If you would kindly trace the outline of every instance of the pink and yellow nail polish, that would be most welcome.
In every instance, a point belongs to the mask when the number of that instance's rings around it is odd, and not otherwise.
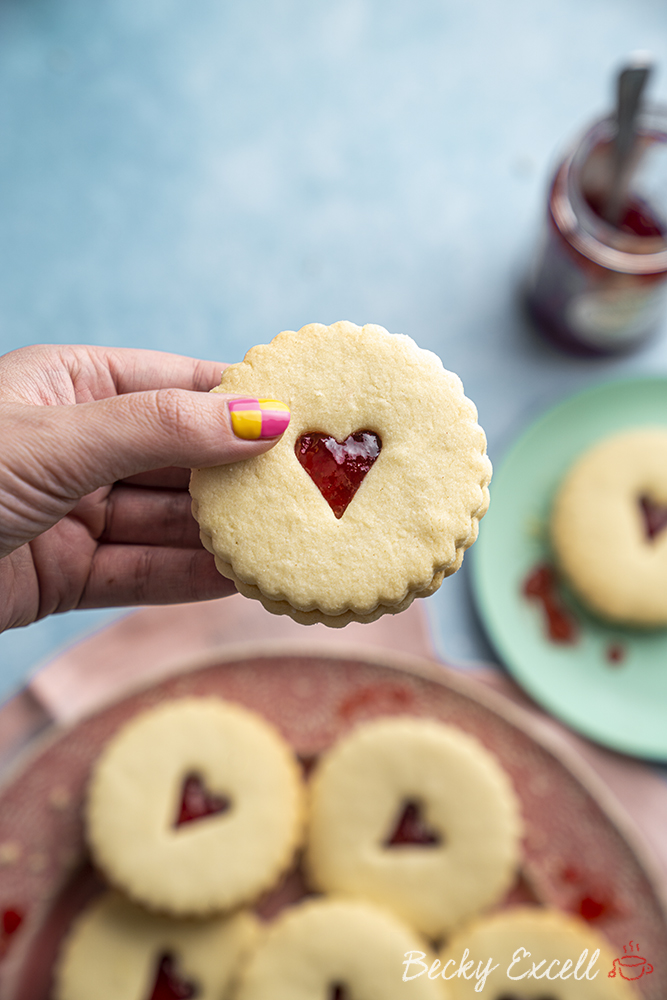
[[[234,434],[238,437],[247,440],[265,439],[278,436],[284,432],[290,423],[290,410],[282,401],[251,398],[242,398],[229,401],[228,405]]]

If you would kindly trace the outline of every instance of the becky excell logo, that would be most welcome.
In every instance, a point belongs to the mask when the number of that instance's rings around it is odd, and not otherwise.
[[[578,980],[586,979],[593,980],[598,976],[600,970],[594,968],[599,958],[600,949],[596,949],[589,958],[588,948],[582,951],[576,963],[570,959],[563,960],[556,958],[550,960],[532,961],[530,951],[523,947],[517,947],[512,956],[512,960],[504,972],[507,978],[514,981],[533,978],[553,980],[574,978]],[[468,980],[477,979],[474,991],[481,993],[489,976],[500,967],[499,963],[493,965],[493,958],[489,958],[486,963],[469,958],[469,950],[466,947],[458,965],[456,959],[450,958],[443,966],[440,960],[433,961],[430,965],[424,961],[426,954],[420,951],[405,952],[403,981],[409,981],[425,974],[431,979],[441,978],[449,980],[459,977]]]
[[[514,952],[509,966],[495,977],[505,974],[508,980],[539,979],[556,980],[560,979],[593,980],[598,976],[600,969],[595,969],[600,953],[599,948],[589,956],[588,949],[584,949],[577,960],[555,958],[551,960],[533,961],[530,953],[525,947],[518,947]],[[481,993],[489,976],[501,967],[499,963],[494,964],[493,958],[477,962],[470,957],[469,949],[465,949],[459,963],[451,957],[444,965],[438,959],[429,964],[425,961],[426,955],[420,951],[410,951],[405,953],[403,981],[409,981],[426,974],[430,979],[442,978],[448,980],[459,978],[477,981],[474,987],[475,992]],[[635,980],[653,972],[653,967],[639,952],[639,945],[631,940],[624,948],[624,954],[614,960],[612,969],[606,974],[612,978],[618,975],[627,980]]]
[[[653,966],[642,956],[638,954],[639,950],[639,944],[631,940],[627,946],[624,946],[624,955],[615,959],[611,971],[607,974],[611,979],[618,974],[623,978],[627,980],[636,980],[645,975],[653,972]]]

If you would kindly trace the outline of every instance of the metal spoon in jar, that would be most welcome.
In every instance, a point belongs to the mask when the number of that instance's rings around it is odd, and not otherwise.
[[[638,52],[631,57],[631,61],[620,71],[617,81],[617,103],[616,107],[617,133],[614,142],[610,189],[604,214],[606,221],[617,228],[623,216],[623,211],[626,206],[629,181],[635,165],[633,161],[636,147],[636,135],[635,124],[640,105],[642,93],[652,69],[652,59],[648,53]]]

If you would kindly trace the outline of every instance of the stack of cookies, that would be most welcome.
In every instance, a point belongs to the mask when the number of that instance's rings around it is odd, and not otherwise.
[[[401,716],[383,717],[354,727],[322,756],[307,782],[291,747],[263,718],[238,705],[207,696],[166,702],[135,717],[111,738],[94,768],[86,808],[87,834],[93,858],[113,887],[79,916],[64,943],[56,970],[56,1000],[307,1000],[438,1000],[471,997],[481,978],[451,976],[463,947],[503,958],[519,932],[538,954],[558,948],[575,961],[583,948],[606,947],[581,921],[536,908],[505,911],[490,917],[480,915],[501,902],[515,878],[520,859],[521,820],[515,791],[499,763],[478,741],[453,727],[430,719]],[[307,886],[305,897],[266,922],[257,915],[256,901],[298,864]],[[566,981],[548,994],[557,1000],[629,997],[623,982],[607,982],[599,993],[595,981]],[[500,977],[497,997],[507,994],[507,981]]]

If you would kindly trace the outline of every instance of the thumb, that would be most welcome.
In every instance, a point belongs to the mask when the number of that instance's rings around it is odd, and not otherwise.
[[[290,414],[287,406],[279,401],[240,399],[213,391],[209,393],[171,388],[120,395],[93,402],[62,406],[30,408],[41,424],[39,439],[34,442],[33,455],[48,481],[37,484],[43,490],[52,476],[61,497],[76,500],[100,487],[136,474],[168,466],[203,467],[234,462],[258,455],[272,448],[289,424]]]

